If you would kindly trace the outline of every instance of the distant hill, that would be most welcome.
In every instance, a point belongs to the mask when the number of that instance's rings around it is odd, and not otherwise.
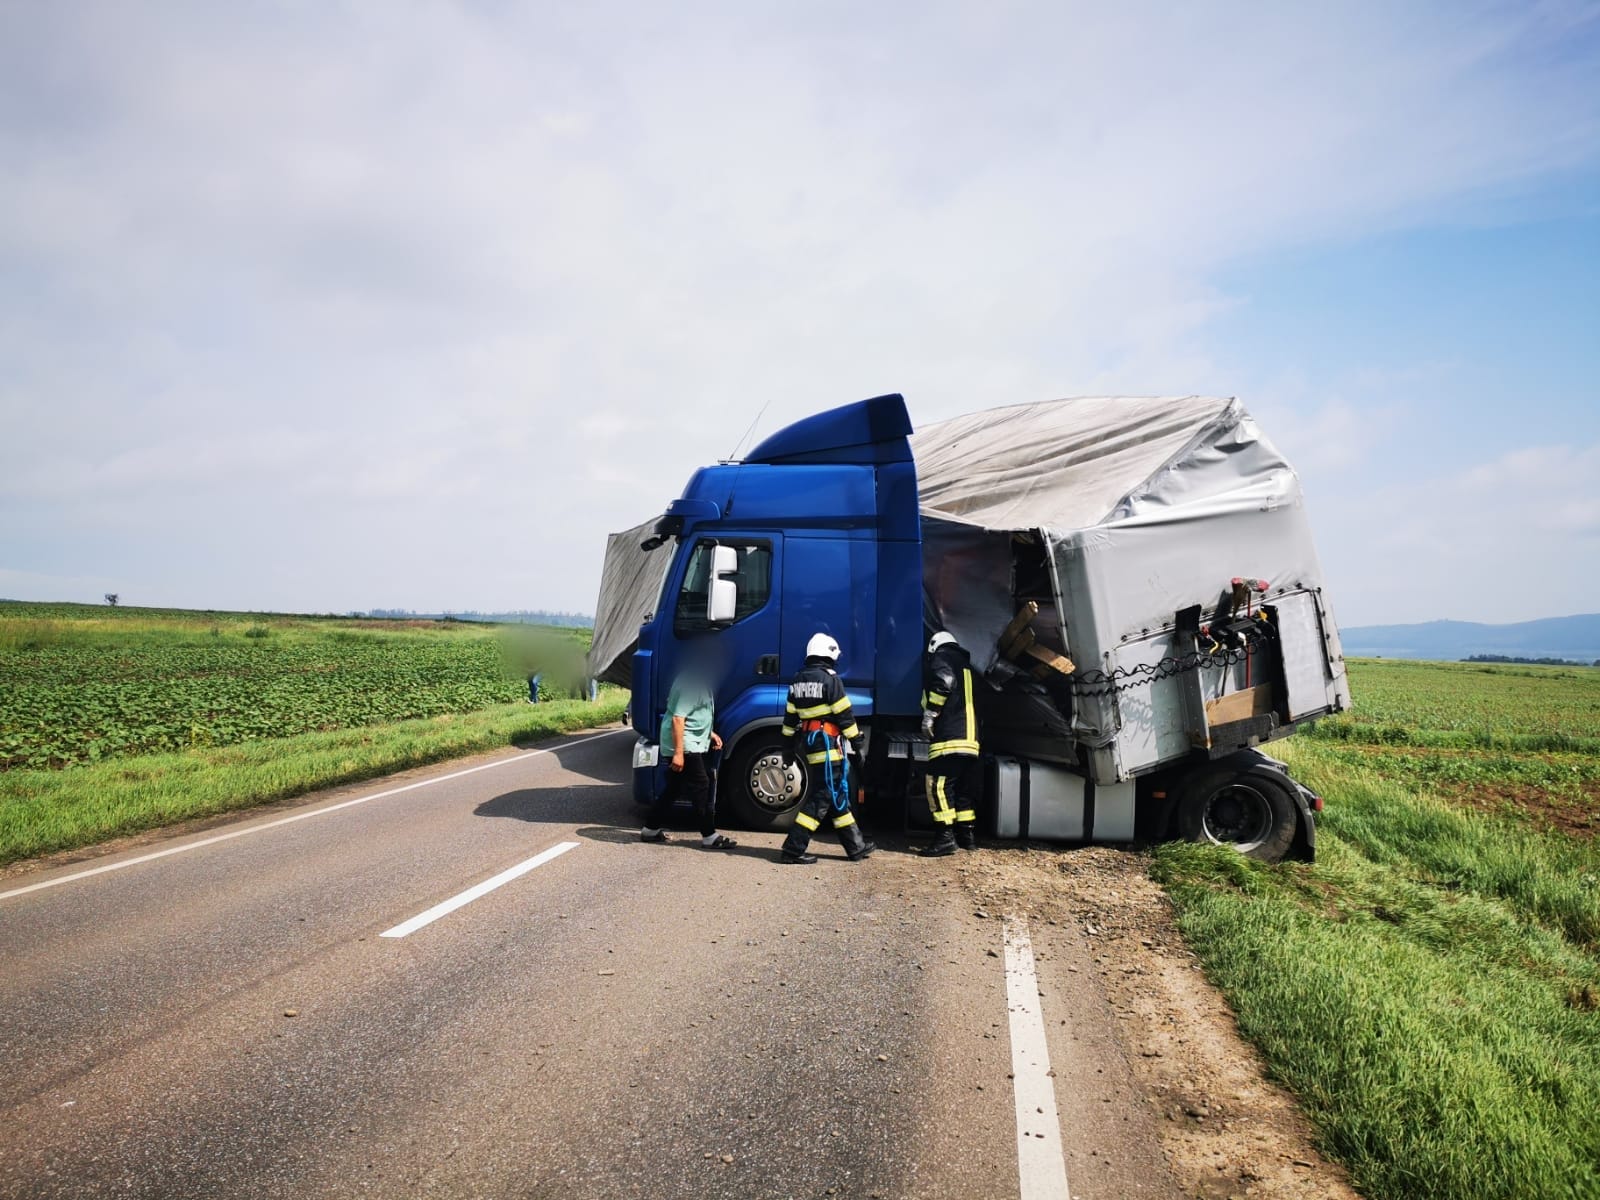
[[[539,610],[521,610],[501,612],[460,611],[454,612],[422,613],[401,609],[373,609],[362,615],[376,618],[395,619],[427,619],[432,620],[449,619],[480,622],[534,624],[560,627],[593,628],[593,617],[588,614]]]
[[[1475,655],[1500,655],[1517,658],[1557,658],[1592,663],[1600,659],[1600,614],[1586,614],[1499,625],[1445,620],[1416,624],[1351,627],[1339,631],[1345,653],[1350,656],[1450,660],[1460,660]]]

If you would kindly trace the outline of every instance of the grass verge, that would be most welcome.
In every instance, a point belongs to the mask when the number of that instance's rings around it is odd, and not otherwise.
[[[169,754],[143,756],[51,771],[27,770],[0,773],[0,864],[92,843],[188,819],[232,811],[448,759],[616,721],[628,701],[620,691],[594,702],[568,701],[536,706],[504,704],[473,712]]]
[[[1356,769],[1330,745],[1298,740],[1283,749],[1297,775],[1328,797],[1315,864],[1264,865],[1212,848],[1172,844],[1157,849],[1154,869],[1176,904],[1181,928],[1275,1073],[1298,1094],[1330,1154],[1347,1164],[1358,1187],[1373,1200],[1600,1196],[1600,847],[1411,791],[1404,783]]]

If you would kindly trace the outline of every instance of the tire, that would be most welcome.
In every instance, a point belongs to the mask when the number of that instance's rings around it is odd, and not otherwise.
[[[758,731],[744,738],[720,772],[718,780],[719,809],[738,820],[742,827],[754,830],[783,830],[788,828],[804,794],[805,782],[804,765],[796,763],[785,771],[781,763],[786,741],[778,731]]]
[[[1221,764],[1203,768],[1182,784],[1176,815],[1178,833],[1188,841],[1231,846],[1245,856],[1268,862],[1281,861],[1292,847],[1299,822],[1291,784],[1273,769],[1257,764],[1240,766]]]

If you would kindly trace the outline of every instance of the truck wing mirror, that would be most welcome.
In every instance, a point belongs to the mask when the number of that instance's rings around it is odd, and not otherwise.
[[[731,579],[724,577],[736,573],[738,569],[738,553],[733,547],[719,545],[713,548],[711,579],[707,602],[707,619],[709,623],[716,624],[731,622],[735,616],[737,608],[737,584]]]

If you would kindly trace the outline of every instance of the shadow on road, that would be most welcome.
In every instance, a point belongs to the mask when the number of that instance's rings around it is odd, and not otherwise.
[[[617,737],[614,750],[610,744],[555,745],[548,749],[568,773],[568,782],[544,788],[524,788],[499,794],[474,808],[475,816],[555,824],[588,821],[574,832],[589,840],[622,844],[634,843],[651,852],[674,849],[777,861],[777,844],[757,842],[761,835],[726,824],[726,812],[719,811],[719,826],[742,843],[732,850],[710,851],[700,846],[688,805],[680,805],[668,834],[672,840],[664,846],[649,846],[639,842],[640,824],[645,812],[633,802],[631,743],[626,737]],[[907,837],[903,831],[883,828],[872,818],[863,813],[863,821],[881,851],[893,854],[908,852]],[[809,850],[824,861],[850,862],[836,843],[824,838],[813,841]]]
[[[502,793],[478,804],[473,811],[474,816],[518,820],[531,823],[565,824],[575,821],[616,821],[618,827],[631,819],[631,801],[619,801],[614,787],[604,784],[584,784],[557,788],[526,788]]]
[[[653,853],[689,851],[710,856],[746,857],[777,862],[777,844],[751,844],[758,835],[736,830],[729,833],[742,844],[727,850],[709,850],[701,846],[698,833],[688,830],[669,830],[667,843],[656,845],[640,842],[640,814],[629,800],[614,807],[615,823],[581,825],[574,831],[577,836],[597,842],[638,845],[643,852]],[[474,811],[475,816],[511,819],[537,823],[566,823],[574,818],[570,805],[552,803],[551,791],[539,789],[525,789],[502,794],[480,804]],[[834,860],[848,864],[849,860],[837,845],[818,840],[809,847],[824,862]],[[877,837],[880,851],[903,852],[901,839]],[[594,788],[583,788],[579,792],[593,792]],[[592,821],[598,814],[586,813]],[[690,818],[686,809],[682,816]]]
[[[669,831],[667,844],[654,845],[641,842],[640,812],[629,799],[624,805],[613,805],[614,812],[602,814],[591,812],[585,814],[592,821],[597,817],[614,816],[615,823],[581,825],[574,831],[577,836],[593,841],[617,844],[636,844],[643,851],[654,853],[689,850],[708,855],[723,855],[776,858],[776,847],[742,844],[730,850],[708,850],[700,845],[698,834],[691,831]],[[552,805],[550,792],[534,789],[526,789],[502,794],[482,803],[473,811],[476,816],[505,818],[541,823],[565,823],[574,818],[569,805]]]
[[[746,844],[744,838],[755,836],[747,833],[735,838],[741,843],[732,849],[710,850],[702,847],[698,833],[669,831],[669,842],[657,845],[641,843],[639,826],[635,825],[626,828],[593,826],[578,828],[576,834],[598,841],[639,844],[642,850],[655,853],[689,850],[708,856],[746,857],[776,862],[778,852],[777,845]],[[827,846],[818,846],[814,843],[810,850],[825,861],[832,857],[848,864],[846,856],[835,847],[831,855]]]
[[[593,782],[617,785],[629,785],[632,777],[632,741],[623,727],[578,735],[576,741],[549,743],[545,738],[529,742],[525,748],[544,750],[566,770]]]
[[[778,852],[777,844],[746,844],[744,839],[756,836],[747,832],[738,835],[739,845],[729,850],[709,850],[700,845],[698,833],[669,831],[669,842],[655,846],[640,842],[640,830],[636,825],[627,827],[588,826],[576,829],[577,835],[595,840],[619,844],[637,844],[652,853],[686,850],[709,856],[726,856],[756,858],[776,863]],[[822,863],[834,860],[848,865],[851,861],[837,845],[813,840],[808,851],[817,855]],[[906,847],[900,839],[891,837],[887,841],[876,839],[878,852],[905,853]]]

